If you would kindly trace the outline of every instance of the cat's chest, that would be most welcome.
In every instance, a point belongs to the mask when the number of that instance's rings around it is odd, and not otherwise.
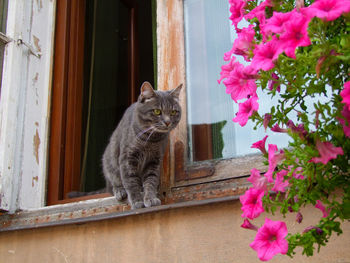
[[[161,154],[161,149],[158,147],[152,146],[154,147],[146,146],[139,146],[137,147],[132,147],[130,150],[130,156],[132,156],[135,162],[134,162],[137,166],[138,170],[141,171],[145,169],[145,167],[147,167],[149,163],[154,163],[155,161],[159,161],[161,158],[162,152]]]

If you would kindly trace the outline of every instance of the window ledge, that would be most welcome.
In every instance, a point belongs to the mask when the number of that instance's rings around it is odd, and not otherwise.
[[[142,214],[181,208],[197,206],[239,199],[239,196],[245,192],[250,186],[245,177],[234,178],[199,184],[189,185],[171,188],[169,192],[164,193],[165,195],[162,201],[163,205],[154,207],[131,210],[127,202],[119,202],[113,197],[109,197],[80,201],[72,203],[60,204],[30,210],[20,211],[13,214],[6,213],[0,215],[0,232],[58,226],[72,224],[79,224]]]
[[[146,208],[131,210],[127,204],[116,201],[114,197],[110,197],[101,199],[97,199],[68,204],[51,206],[33,210],[21,211],[14,214],[6,214],[0,215],[0,232],[33,229],[74,224],[80,224],[118,218],[156,212],[210,204],[235,200],[239,200],[239,195],[232,196],[229,196],[203,200],[197,200],[164,205]]]

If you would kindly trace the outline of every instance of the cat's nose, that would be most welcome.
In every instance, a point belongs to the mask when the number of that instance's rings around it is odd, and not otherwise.
[[[167,116],[163,116],[163,122],[165,125],[165,127],[166,125],[168,128],[171,123],[171,121],[169,117]]]

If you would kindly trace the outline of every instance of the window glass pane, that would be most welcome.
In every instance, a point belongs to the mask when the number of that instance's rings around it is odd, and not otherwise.
[[[223,54],[231,49],[235,36],[229,18],[229,0],[184,0],[185,28],[186,70],[187,86],[188,90],[187,99],[188,112],[189,156],[189,162],[215,159],[236,157],[259,152],[258,150],[249,148],[253,143],[263,138],[266,134],[273,138],[273,143],[278,144],[279,148],[287,145],[287,135],[280,134],[265,133],[264,129],[253,130],[254,126],[250,120],[244,128],[232,121],[239,107],[231,100],[230,95],[226,94],[224,85],[216,83],[220,75],[221,65],[228,63],[223,61]],[[260,107],[258,112],[263,113],[268,111],[270,107],[277,99],[272,100],[268,97],[258,93]]]

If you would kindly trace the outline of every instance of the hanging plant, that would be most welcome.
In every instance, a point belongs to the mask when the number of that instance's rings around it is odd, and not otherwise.
[[[350,150],[350,78],[349,74],[350,58],[350,0],[283,0],[268,0],[264,1],[252,0],[229,0],[231,14],[230,18],[237,34],[231,50],[224,55],[224,60],[229,62],[222,66],[221,77],[218,81],[226,85],[226,91],[240,107],[233,120],[243,126],[250,120],[258,127],[263,127],[277,133],[289,134],[290,139],[288,147],[280,150],[272,141],[266,146],[267,136],[251,146],[259,149],[266,158],[267,172],[263,173],[253,168],[248,179],[253,185],[241,198],[244,222],[241,227],[257,231],[255,239],[250,245],[257,253],[260,260],[269,260],[278,253],[294,256],[296,247],[301,247],[303,255],[312,256],[315,249],[325,245],[333,233],[342,234],[341,221],[350,219],[350,166],[349,162]],[[321,211],[319,222],[296,234],[288,233],[286,222],[266,219],[264,225],[259,228],[250,221],[260,216],[264,211],[272,214],[279,210],[283,215],[294,213],[299,224],[303,219],[301,208],[309,205]],[[269,112],[260,112],[257,90],[261,90],[272,98],[278,96],[278,103],[271,106]],[[236,59],[243,56],[244,65]]]

